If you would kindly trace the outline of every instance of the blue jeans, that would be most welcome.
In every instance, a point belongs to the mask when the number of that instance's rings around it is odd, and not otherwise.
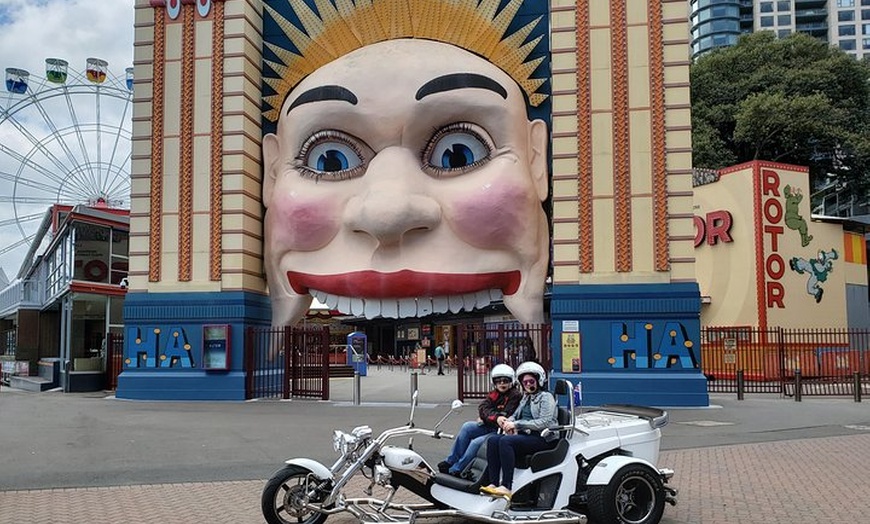
[[[538,435],[527,435],[523,434],[511,435],[496,434],[490,437],[487,446],[487,476],[490,482],[496,486],[501,485],[512,490],[512,486],[516,457],[528,455],[553,447]],[[501,483],[497,482],[501,475]]]
[[[486,438],[490,434],[495,432],[496,428],[481,424],[476,421],[469,421],[464,423],[456,437],[452,449],[451,454],[447,457],[446,461],[451,464],[450,470],[451,474],[460,472],[473,460]]]

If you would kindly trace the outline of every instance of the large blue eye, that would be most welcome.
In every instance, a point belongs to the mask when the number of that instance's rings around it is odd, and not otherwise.
[[[449,130],[435,136],[434,145],[430,147],[426,163],[435,170],[447,172],[461,171],[473,166],[478,165],[489,157],[491,149],[477,134],[463,130]]]
[[[357,152],[347,144],[339,141],[325,141],[315,145],[307,152],[305,163],[307,167],[319,172],[330,173],[334,173],[352,169],[362,164],[362,160]]]

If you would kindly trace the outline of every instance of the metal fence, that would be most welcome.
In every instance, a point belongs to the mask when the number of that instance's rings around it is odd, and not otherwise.
[[[295,327],[297,328],[250,328],[246,331],[245,346],[246,398],[315,398],[323,400],[329,400],[330,342],[330,333],[328,328]]]
[[[492,367],[500,363],[506,363],[515,368],[521,363],[528,360],[535,360],[546,370],[550,369],[551,350],[550,343],[551,324],[526,325],[510,323],[497,324],[466,324],[458,326],[456,367],[458,372],[458,397],[462,400],[485,397],[492,389],[489,374]]]
[[[870,384],[870,330],[842,329],[797,329],[740,327],[704,327],[701,333],[702,369],[708,380],[708,391],[713,392],[763,392],[790,395],[860,395]]]

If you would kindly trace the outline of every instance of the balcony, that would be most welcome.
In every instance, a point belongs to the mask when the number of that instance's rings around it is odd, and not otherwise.
[[[824,20],[827,18],[827,11],[824,9],[807,9],[803,10],[795,10],[795,17],[796,21],[805,22]]]
[[[794,5],[795,10],[798,11],[805,9],[820,9],[825,10],[827,4],[827,0],[795,0]]]
[[[7,316],[21,309],[39,309],[43,304],[44,295],[42,287],[37,280],[16,280],[0,291],[0,318]]]

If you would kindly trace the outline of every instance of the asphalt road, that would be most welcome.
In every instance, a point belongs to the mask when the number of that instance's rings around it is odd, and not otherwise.
[[[331,401],[182,402],[135,402],[118,400],[104,394],[30,393],[3,387],[0,392],[0,490],[108,486],[205,481],[251,480],[267,478],[289,457],[308,457],[328,465],[335,459],[331,443],[332,429],[367,424],[376,432],[408,422],[410,381],[407,371],[373,371],[361,382],[361,406],[351,405],[352,379],[334,379],[331,384]],[[749,396],[739,403],[734,396],[711,396],[711,408],[669,410],[671,422],[663,431],[662,450],[666,450],[856,434],[870,432],[870,403],[855,403],[849,398],[806,398],[800,403],[776,396]],[[414,422],[430,428],[446,411],[455,395],[456,376],[419,376],[420,399]],[[415,449],[435,463],[447,454],[451,440],[417,439]],[[476,416],[475,406],[468,406],[464,412],[447,420],[442,429],[455,432],[462,421]]]

